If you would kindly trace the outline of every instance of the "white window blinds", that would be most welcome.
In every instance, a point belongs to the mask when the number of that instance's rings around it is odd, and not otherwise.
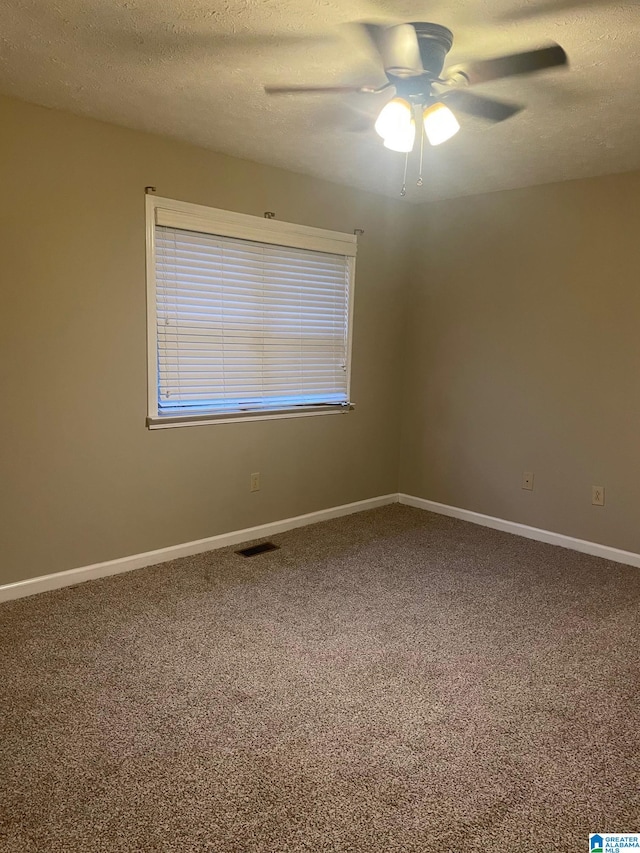
[[[223,236],[158,223],[154,221],[155,323],[157,354],[157,417],[242,414],[345,404],[348,400],[350,297],[353,258],[340,254]]]

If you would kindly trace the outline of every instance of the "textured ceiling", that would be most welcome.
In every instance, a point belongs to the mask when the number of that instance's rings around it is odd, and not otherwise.
[[[384,149],[371,126],[385,96],[265,96],[262,83],[383,83],[368,44],[348,22],[363,20],[393,23],[409,20],[430,20],[450,27],[456,36],[449,64],[474,56],[483,57],[534,47],[552,38],[569,53],[571,69],[487,84],[478,91],[526,103],[529,109],[500,125],[489,126],[476,119],[462,118],[463,130],[447,144],[427,151],[425,186],[418,191],[409,166],[409,200],[420,201],[640,168],[640,63],[636,62],[640,33],[640,8],[637,3],[614,4],[597,0],[430,0],[426,3],[385,0],[55,0],[5,0],[0,7],[0,91],[30,101],[178,138],[219,151],[396,196],[402,180],[403,156]]]

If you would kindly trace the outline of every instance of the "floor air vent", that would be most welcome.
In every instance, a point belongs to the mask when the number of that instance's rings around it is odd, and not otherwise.
[[[246,557],[250,557],[270,551],[276,550],[280,547],[271,542],[266,542],[235,551],[236,554]]]

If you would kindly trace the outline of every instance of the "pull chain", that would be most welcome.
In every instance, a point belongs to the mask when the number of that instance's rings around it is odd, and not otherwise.
[[[403,179],[403,183],[400,195],[402,197],[406,196],[406,182],[408,163],[409,155],[408,151],[405,156],[404,174]]]
[[[422,188],[423,184],[423,163],[424,141],[425,132],[424,127],[424,123],[420,122],[421,129],[420,146],[420,156],[419,175],[417,181],[417,186]]]

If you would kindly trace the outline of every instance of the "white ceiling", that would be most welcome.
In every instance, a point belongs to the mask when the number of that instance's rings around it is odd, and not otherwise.
[[[414,164],[409,164],[409,199],[416,202],[640,168],[640,64],[637,59],[640,30],[640,8],[637,3],[611,3],[601,0],[430,0],[424,3],[387,0],[55,0],[5,0],[0,7],[0,91],[30,101],[186,140],[207,148],[392,195],[399,194],[404,158],[383,148],[371,125],[385,96],[265,96],[263,83],[383,83],[368,43],[347,22],[362,20],[395,23],[408,20],[431,20],[450,27],[456,36],[449,64],[474,56],[483,57],[534,47],[552,38],[568,51],[571,69],[484,85],[480,92],[527,103],[528,110],[495,127],[466,117],[459,135],[438,149],[428,149],[424,188],[415,189]]]

